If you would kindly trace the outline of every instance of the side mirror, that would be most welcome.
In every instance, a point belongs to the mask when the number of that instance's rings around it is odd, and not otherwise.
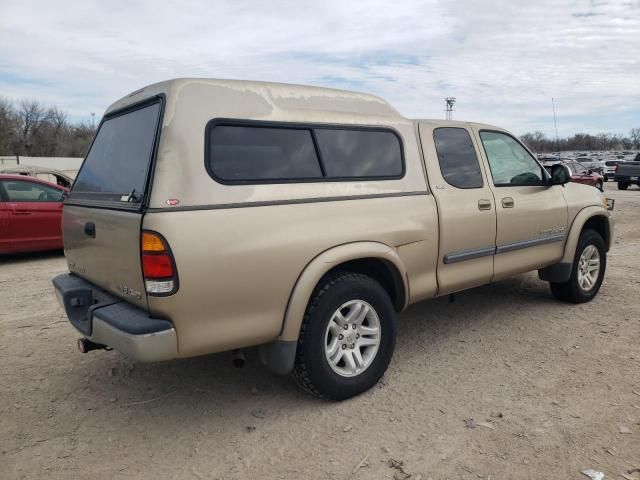
[[[588,169],[587,173],[590,175],[592,175],[594,171],[592,169]]]
[[[561,164],[554,164],[551,169],[551,185],[563,185],[569,182],[571,178],[571,172],[569,168],[565,165]]]

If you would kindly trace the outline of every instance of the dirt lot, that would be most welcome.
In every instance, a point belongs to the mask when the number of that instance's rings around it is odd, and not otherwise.
[[[608,271],[600,295],[590,304],[575,306],[557,303],[535,274],[528,274],[457,295],[454,304],[445,298],[419,304],[401,315],[396,355],[383,381],[370,392],[342,404],[316,400],[299,391],[288,378],[274,377],[261,368],[253,356],[244,370],[233,369],[228,354],[150,365],[137,365],[115,352],[95,352],[80,356],[75,345],[77,334],[70,328],[56,302],[49,279],[67,268],[60,253],[4,259],[0,266],[0,478],[127,478],[212,479],[216,478],[457,479],[587,479],[579,471],[590,468],[605,472],[607,478],[639,478],[640,450],[640,190],[617,192],[607,183],[612,198],[616,198],[616,244],[608,258]]]

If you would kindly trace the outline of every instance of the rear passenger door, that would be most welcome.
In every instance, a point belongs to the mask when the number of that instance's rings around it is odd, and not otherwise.
[[[480,129],[476,132],[483,147],[482,154],[490,171],[492,188],[497,208],[497,223],[496,254],[494,264],[494,281],[518,273],[538,269],[558,262],[563,255],[567,224],[567,205],[560,185],[552,186],[547,182],[544,169],[524,146],[507,132]]]
[[[477,154],[472,132],[465,126],[439,127],[435,128],[427,122],[419,122],[419,131],[424,154],[429,184],[438,206],[439,224],[439,255],[437,272],[438,294],[445,294],[490,282],[493,275],[493,257],[495,250],[496,224],[496,212],[492,193],[487,183],[486,176]]]

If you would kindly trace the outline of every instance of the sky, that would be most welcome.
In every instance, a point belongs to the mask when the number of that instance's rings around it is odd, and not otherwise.
[[[445,96],[457,97],[453,119],[495,124],[519,134],[538,129],[554,137],[552,98],[555,102],[559,135],[605,132],[628,134],[631,128],[640,127],[640,0],[526,0],[413,0],[324,0],[320,1],[246,0],[141,0],[80,1],[0,0],[0,96],[11,99],[32,98],[63,108],[75,120],[89,119],[93,111],[97,121],[109,104],[144,85],[176,77],[232,78],[306,84],[362,91],[378,95],[391,102],[403,115],[414,118],[445,118]]]

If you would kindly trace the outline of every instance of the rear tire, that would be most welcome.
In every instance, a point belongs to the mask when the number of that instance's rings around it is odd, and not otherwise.
[[[602,192],[603,192],[603,182],[599,182],[596,184],[596,188]]]
[[[629,185],[628,183],[622,182],[618,182],[618,189],[621,190],[627,190]]]
[[[606,268],[606,250],[605,243],[600,234],[593,230],[585,229],[581,234],[578,242],[569,280],[562,283],[556,283],[550,282],[551,293],[559,300],[572,303],[584,303],[593,299],[598,292],[603,280]]]
[[[303,321],[298,342],[293,376],[298,385],[315,396],[335,400],[344,400],[364,392],[376,384],[388,367],[394,350],[396,334],[395,312],[388,294],[382,286],[371,277],[358,273],[338,272],[323,278],[316,287],[309,302]]]

